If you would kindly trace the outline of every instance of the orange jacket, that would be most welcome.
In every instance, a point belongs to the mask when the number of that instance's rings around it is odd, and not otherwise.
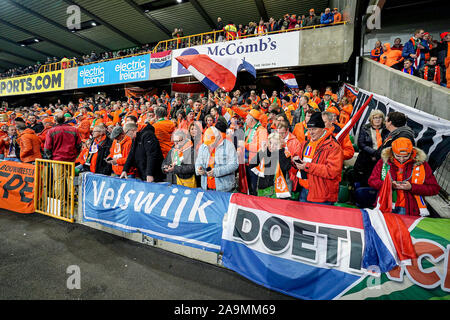
[[[305,121],[304,121],[296,124],[292,133],[297,139],[300,143],[303,143],[306,139],[305,135],[306,127]]]
[[[115,174],[120,175],[122,174],[123,168],[125,164],[130,151],[131,150],[132,140],[129,136],[125,136],[123,140],[119,142],[115,139],[112,144],[110,151],[109,157],[110,157],[116,160],[117,164],[118,165],[112,165],[112,169]],[[132,174],[129,170],[128,174]]]
[[[352,158],[355,152],[353,146],[353,145],[348,134],[347,134],[343,140],[340,145],[342,149],[344,157],[344,160],[348,160]],[[333,135],[336,136],[338,131],[335,131],[336,128],[334,127],[326,129],[330,132],[333,132]],[[339,127],[339,126],[337,123],[336,125]]]
[[[256,156],[258,152],[263,149],[262,148],[262,147],[264,143],[267,147],[268,138],[268,134],[267,130],[264,126],[260,125],[256,130],[255,134],[254,134],[252,139],[250,141],[250,136],[248,135],[245,136],[245,142],[244,147],[245,145],[246,154],[248,154],[247,162],[245,163],[251,163],[252,161],[256,161]],[[248,131],[251,132],[251,130]]]
[[[82,140],[87,139],[89,138],[90,134],[91,121],[88,119],[84,119],[86,120],[82,120],[78,128],[77,129]]]
[[[19,135],[17,140],[20,148],[20,161],[29,163],[32,162],[39,158],[42,158],[41,151],[41,141],[38,137],[33,130],[28,128],[26,129]]]
[[[308,188],[309,186],[307,200],[313,202],[323,202],[327,201],[336,202],[338,198],[339,190],[339,184],[341,180],[341,176],[343,167],[343,153],[341,148],[335,139],[332,138],[332,134],[329,130],[323,140],[318,145],[311,162],[307,164],[305,170],[307,174]],[[303,154],[304,150],[308,143],[306,141],[301,144],[301,154]]]
[[[172,138],[172,134],[175,130],[175,124],[170,120],[157,120],[153,125],[153,126],[155,130],[155,134],[160,144],[161,150],[163,154],[164,159],[165,158],[172,147],[173,145]]]
[[[350,119],[351,114],[353,110],[353,106],[350,104],[346,104],[342,109],[340,113],[339,120],[339,124],[341,127],[345,126]]]
[[[380,56],[380,63],[390,67],[403,60],[402,53],[402,51],[398,50],[392,50],[390,44],[386,43],[384,44],[387,50]]]

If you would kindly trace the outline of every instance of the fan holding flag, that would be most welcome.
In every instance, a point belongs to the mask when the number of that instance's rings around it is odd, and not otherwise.
[[[226,92],[231,92],[236,84],[237,74],[240,71],[247,71],[256,79],[256,71],[253,65],[243,59],[234,57],[223,57],[211,56],[204,54],[195,54],[176,57],[177,61],[182,65],[199,81],[208,89],[213,92],[219,89],[223,90]]]

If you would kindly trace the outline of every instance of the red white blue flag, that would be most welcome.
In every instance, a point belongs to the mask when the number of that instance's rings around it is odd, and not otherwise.
[[[227,92],[232,91],[235,85],[237,77],[237,73],[244,70],[250,73],[256,78],[256,71],[252,64],[240,58],[230,57],[224,57],[210,56],[203,54],[198,54],[194,55],[190,55],[180,56],[175,59],[182,65],[199,81],[207,88],[211,91],[215,91],[220,88]]]
[[[287,87],[291,89],[298,88],[298,85],[294,74],[290,73],[286,74],[279,74],[277,75],[284,83]]]
[[[151,53],[151,58],[150,69],[158,69],[166,67],[171,66],[172,56],[172,52],[170,49],[169,51],[165,51],[161,52]]]

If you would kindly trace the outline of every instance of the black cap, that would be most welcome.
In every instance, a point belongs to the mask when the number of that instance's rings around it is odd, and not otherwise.
[[[321,112],[316,112],[311,115],[310,119],[307,124],[307,128],[325,128],[325,124],[322,118],[322,116]]]
[[[219,118],[219,119],[215,125],[216,128],[220,131],[224,133],[226,133],[226,131],[228,127],[227,123]]]

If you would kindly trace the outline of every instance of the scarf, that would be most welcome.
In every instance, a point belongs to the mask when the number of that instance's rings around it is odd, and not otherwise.
[[[410,71],[408,71],[404,68],[403,67],[402,72],[407,73],[411,75],[413,75],[414,70],[412,66],[410,69]]]
[[[433,80],[436,81],[439,85],[441,81],[440,67],[437,65],[436,64]],[[424,79],[427,80],[428,80],[429,76],[429,67],[427,64],[424,69]]]
[[[269,187],[259,192],[258,195],[271,197],[276,196],[276,198],[290,198],[291,196],[286,180],[282,172],[280,165],[278,160],[274,180],[274,187]],[[259,177],[265,177],[265,158],[262,158],[259,165],[250,170],[254,173]]]
[[[317,140],[316,141],[312,141],[310,140],[306,146],[306,147],[303,152],[302,158],[303,162],[311,163],[318,147],[324,139],[327,133],[327,131],[325,131],[323,135]],[[308,190],[309,187],[307,177],[302,178],[300,171],[297,172],[297,177],[299,178],[299,182],[301,186]]]
[[[397,177],[397,181],[405,181],[409,180],[412,184],[423,184],[425,181],[425,168],[423,164],[414,164],[412,171],[411,176],[404,180],[403,174],[406,173],[403,171],[406,164],[410,162],[414,156],[412,156],[406,163],[400,164],[394,157],[393,162],[398,168]],[[404,190],[393,190],[392,195],[393,209],[396,206],[406,207],[405,206]],[[418,206],[420,215],[423,216],[427,216],[430,214],[427,208],[423,197],[419,195],[413,195],[416,202]],[[381,175],[381,179],[384,180],[390,170],[390,166],[386,163],[382,167]]]
[[[420,63],[421,55],[421,51],[419,47],[418,49],[418,44],[420,43],[416,43],[416,39],[413,37],[410,39],[413,45],[414,49],[415,51],[416,49],[416,54],[417,58],[414,61],[414,67],[417,69]]]

